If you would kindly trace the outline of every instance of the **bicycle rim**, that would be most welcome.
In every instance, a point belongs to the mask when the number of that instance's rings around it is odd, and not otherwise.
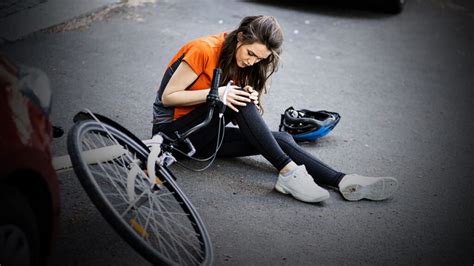
[[[144,170],[148,153],[144,148],[118,129],[106,124],[100,124],[93,120],[87,120],[76,124],[70,132],[68,139],[68,149],[75,172],[84,188],[93,202],[108,222],[134,249],[151,262],[155,264],[208,265],[212,264],[212,250],[208,234],[203,223],[198,214],[190,202],[174,181],[168,170],[163,168],[157,169],[157,177],[160,181],[160,189],[153,189]],[[123,148],[121,153],[114,152],[113,158],[107,158],[99,154],[95,163],[91,163],[90,154],[97,150],[104,150],[104,147],[119,146]],[[134,193],[130,193],[130,187],[132,183]]]

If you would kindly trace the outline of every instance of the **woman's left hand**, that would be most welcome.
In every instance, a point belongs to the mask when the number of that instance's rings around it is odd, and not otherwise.
[[[258,109],[260,109],[259,104],[258,98],[259,94],[258,91],[254,90],[252,86],[246,85],[243,89],[250,94],[250,100],[255,104]]]

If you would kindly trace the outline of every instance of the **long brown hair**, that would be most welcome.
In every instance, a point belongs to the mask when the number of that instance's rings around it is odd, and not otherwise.
[[[259,102],[261,102],[261,96],[267,92],[266,84],[271,75],[278,69],[279,57],[282,51],[281,47],[283,42],[283,33],[280,26],[274,17],[270,16],[250,16],[243,18],[238,28],[228,34],[225,39],[219,60],[219,66],[222,70],[221,84],[225,84],[231,80],[237,85],[242,86],[249,85],[259,92]],[[252,44],[256,42],[264,44],[271,53],[267,58],[260,61],[252,66],[243,68],[238,67],[235,56],[237,49],[238,35],[241,31],[241,37],[240,42],[243,44]]]

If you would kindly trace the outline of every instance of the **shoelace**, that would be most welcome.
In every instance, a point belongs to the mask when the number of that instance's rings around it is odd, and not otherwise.
[[[297,169],[293,174],[293,178],[297,178],[299,170],[300,171],[304,171],[302,174],[302,177],[300,179],[305,181],[308,182],[313,182],[313,179],[307,172],[302,169]]]

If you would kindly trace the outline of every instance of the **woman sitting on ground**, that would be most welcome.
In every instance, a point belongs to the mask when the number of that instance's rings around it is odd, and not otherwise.
[[[272,132],[261,117],[259,99],[266,89],[266,84],[270,77],[277,69],[283,41],[283,33],[275,18],[270,16],[250,16],[244,18],[237,29],[228,33],[226,32],[197,39],[185,44],[171,60],[161,82],[154,105],[153,135],[162,132],[171,136],[175,131],[184,132],[204,120],[207,114],[206,97],[209,92],[214,68],[218,67],[222,69],[221,85],[233,80],[233,85],[225,96],[227,108],[224,114],[226,122],[235,121],[238,127],[226,127],[224,140],[218,152],[217,157],[235,157],[261,154],[274,166],[278,173],[275,189],[284,194],[290,194],[296,199],[307,202],[319,202],[329,198],[329,192],[318,185],[337,187],[345,199],[352,201],[363,199],[376,200],[383,200],[391,196],[399,186],[397,180],[391,177],[368,177],[355,174],[345,174],[336,170],[322,162],[299,146],[287,132]],[[198,154],[202,156],[208,156],[214,153],[217,136],[218,116],[216,111],[209,126],[191,135],[190,139],[195,146]],[[219,88],[219,95],[222,99],[226,85]]]

